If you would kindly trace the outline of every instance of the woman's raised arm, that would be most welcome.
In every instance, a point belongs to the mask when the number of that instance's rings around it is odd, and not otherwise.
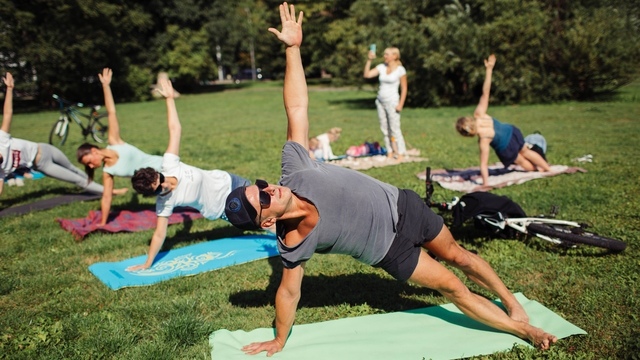
[[[492,77],[492,71],[495,65],[496,61],[496,57],[492,53],[488,58],[484,60],[486,71],[485,78],[483,86],[483,92],[481,97],[479,103],[474,112],[474,116],[478,117],[486,114],[488,109]]]
[[[110,86],[112,79],[112,70],[109,68],[104,68],[101,74],[98,74],[103,89],[105,106],[108,116],[108,145],[115,145],[125,143],[120,136],[120,131],[117,117],[115,104]]]

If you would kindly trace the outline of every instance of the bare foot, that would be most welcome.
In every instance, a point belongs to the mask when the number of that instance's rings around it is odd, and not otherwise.
[[[114,194],[112,195],[122,195],[128,192],[129,189],[127,188],[121,188],[119,189],[113,189],[112,193]]]
[[[388,152],[387,155],[388,158],[392,158],[394,157],[394,153],[392,152]]]
[[[548,350],[552,344],[557,343],[557,337],[551,334],[547,333],[542,329],[531,326],[528,337],[532,344],[537,348],[544,350]]]
[[[401,154],[399,155],[398,155],[396,159],[397,159],[398,162],[402,162],[404,157],[405,156]]]

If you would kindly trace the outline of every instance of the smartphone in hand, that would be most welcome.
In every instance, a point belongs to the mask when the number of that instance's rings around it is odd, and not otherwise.
[[[376,52],[376,44],[371,44],[369,50],[375,54]]]

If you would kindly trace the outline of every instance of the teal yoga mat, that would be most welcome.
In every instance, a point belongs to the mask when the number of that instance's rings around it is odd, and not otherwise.
[[[159,253],[152,267],[146,270],[134,271],[125,270],[130,266],[145,263],[146,255],[141,256],[116,262],[102,262],[91,265],[89,269],[96,277],[111,289],[115,290],[125,287],[152,285],[173,278],[194,275],[256,260],[278,255],[275,235],[250,235],[238,237],[213,240]]]
[[[401,312],[363,316],[295,326],[283,351],[274,355],[273,359],[335,360],[346,359],[392,359],[396,360],[409,359],[417,360],[426,359],[455,359],[490,354],[511,349],[514,344],[531,345],[515,336],[492,329],[465,316],[452,304],[447,304]],[[213,360],[226,359],[250,359],[240,349],[245,345],[254,342],[270,340],[274,335],[274,329],[262,328],[248,332],[238,331],[219,330],[210,335],[211,354]],[[517,292],[516,297],[528,313],[532,325],[542,328],[561,339],[572,335],[587,334],[584,330],[570,323],[536,301],[527,299],[523,294]],[[255,356],[262,358],[267,353],[263,353]]]

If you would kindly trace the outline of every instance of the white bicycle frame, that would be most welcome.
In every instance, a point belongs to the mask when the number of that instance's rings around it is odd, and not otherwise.
[[[54,132],[55,134],[60,136],[66,132],[70,121],[67,115],[65,114],[66,115],[61,115],[58,120],[64,120],[62,123],[60,122],[57,123],[56,128]]]
[[[527,226],[532,223],[540,223],[556,225],[563,225],[576,227],[580,227],[579,223],[571,221],[542,218],[527,217],[525,218],[511,218],[498,220],[487,217],[483,217],[482,220],[497,228],[503,230],[508,226],[524,234],[528,235]],[[559,239],[536,233],[535,236],[556,244],[562,244],[563,242]]]
[[[527,230],[527,226],[533,223],[540,223],[556,225],[562,225],[576,227],[581,227],[579,223],[572,221],[533,217],[513,218],[503,218],[501,212],[499,219],[494,218],[487,216],[483,216],[481,220],[498,229],[503,230],[508,226],[526,235],[530,235]],[[555,244],[563,244],[563,241],[546,235],[536,233],[535,236]],[[457,197],[454,197],[451,202],[446,202],[447,210],[452,210],[455,205],[461,200]]]

